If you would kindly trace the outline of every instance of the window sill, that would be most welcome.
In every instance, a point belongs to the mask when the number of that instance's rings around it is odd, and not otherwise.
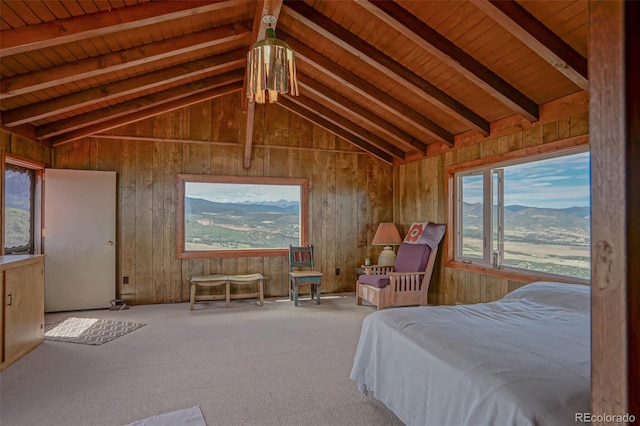
[[[531,272],[524,273],[517,271],[506,269],[498,269],[474,264],[466,263],[450,260],[445,263],[445,267],[448,268],[470,272],[492,277],[513,281],[525,284],[537,281],[550,281],[574,284],[585,284],[589,285],[591,281],[578,278],[565,277],[557,275]]]

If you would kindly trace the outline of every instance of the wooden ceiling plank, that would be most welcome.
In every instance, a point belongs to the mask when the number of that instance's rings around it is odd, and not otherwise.
[[[240,91],[242,86],[242,82],[237,82],[221,87],[213,89],[171,102],[140,111],[135,112],[131,114],[101,123],[56,137],[51,138],[51,142],[54,147],[104,131],[142,120],[178,109],[205,101],[231,93]]]
[[[450,146],[453,146],[453,135],[445,129],[423,116],[407,107],[401,102],[349,71],[337,65],[285,32],[279,31],[284,34],[287,42],[294,51],[297,57],[307,62],[312,66],[320,70],[351,90],[355,91],[402,120]]]
[[[416,95],[433,104],[459,121],[464,123],[485,136],[489,134],[490,126],[489,122],[463,104],[401,65],[395,60],[385,54],[320,13],[312,7],[300,1],[286,0],[285,5],[285,10],[288,15],[297,20],[352,54],[396,82],[410,90]]]
[[[514,1],[478,0],[471,0],[476,6],[528,47],[545,60],[583,90],[589,91],[588,69],[587,60],[579,53],[520,5]]]
[[[290,97],[286,96],[281,98],[279,96],[278,104],[284,108],[323,128],[328,131],[341,138],[370,153],[372,155],[389,164],[393,164],[393,157],[389,154],[383,151],[337,126],[316,114],[291,101]]]
[[[257,41],[265,38],[265,32],[269,25],[261,20],[264,15],[273,15],[276,19],[276,23],[273,25],[274,31],[277,26],[277,22],[279,18],[282,6],[282,0],[260,0],[257,4],[254,19],[250,47]],[[246,89],[247,85],[246,76],[243,85],[243,99],[242,101],[243,111],[246,104],[245,142],[243,165],[245,169],[250,169],[253,137],[253,133],[255,112],[255,102],[252,101],[247,104]]]
[[[311,111],[333,124],[349,132],[355,136],[363,140],[398,159],[405,159],[405,152],[396,146],[383,139],[346,118],[332,109],[326,107],[315,101],[305,96],[293,97],[290,96],[288,99],[297,104]]]
[[[303,74],[298,73],[298,77],[299,85],[307,91],[316,95],[333,106],[349,112],[356,115],[373,127],[384,133],[395,140],[406,150],[411,150],[415,149],[425,154],[428,145],[416,139],[401,129],[374,113],[345,97],[338,94],[332,89],[322,84]]]
[[[136,47],[69,63],[61,66],[4,78],[0,83],[0,99],[5,99],[10,97],[41,90],[66,83],[100,75],[175,56],[218,45],[236,42],[248,43],[249,29],[247,22],[220,27],[146,45]]]
[[[174,87],[145,97],[132,100],[61,120],[37,127],[35,134],[38,139],[46,139],[120,117],[138,111],[176,100],[214,88],[242,81],[245,70],[239,69],[233,71],[199,80],[186,84]]]
[[[210,58],[206,58],[112,83],[49,100],[2,112],[3,122],[9,127],[30,122],[68,112],[81,107],[136,93],[142,91],[224,68],[231,67],[236,68],[246,65],[246,51],[242,49],[238,49]]]
[[[464,51],[455,44],[395,2],[372,0],[356,0],[360,5],[425,50],[461,74],[505,105],[531,122],[538,121],[539,117],[538,105],[532,100]]]
[[[188,2],[168,1],[158,1],[101,12],[60,20],[3,31],[0,34],[0,57],[23,53],[93,37],[105,35],[124,30],[131,29],[216,10],[238,6],[247,3],[248,0],[193,0]]]

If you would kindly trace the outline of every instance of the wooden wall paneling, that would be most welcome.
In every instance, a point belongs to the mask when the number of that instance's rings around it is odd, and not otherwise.
[[[211,102],[204,102],[190,106],[187,110],[188,114],[187,125],[185,132],[187,136],[190,140],[203,141],[208,138],[212,127],[217,127],[217,123],[211,124]],[[204,143],[185,143],[186,154],[184,159],[184,169],[187,173],[198,174],[206,174],[210,168],[210,153]],[[207,264],[208,259],[190,259],[185,263],[188,265],[187,280],[192,276],[202,275],[206,275],[210,269]],[[211,294],[211,288],[198,289],[200,293]]]
[[[96,139],[95,152],[96,156],[95,169],[102,171],[114,171],[116,162],[115,159],[115,148],[116,140]]]
[[[351,154],[342,154],[338,155],[340,167],[340,177],[338,180],[337,190],[339,202],[339,207],[338,214],[341,219],[341,225],[338,233],[341,237],[341,241],[337,248],[336,255],[337,256],[336,267],[340,269],[340,274],[336,279],[336,291],[340,292],[351,291],[355,291],[353,280],[353,268],[360,266],[364,259],[359,259],[354,257],[354,253],[358,253],[358,217],[359,211],[357,208],[358,197],[356,172],[357,168],[357,155]]]
[[[84,138],[72,142],[75,147],[74,152],[75,152],[74,161],[74,168],[80,170],[90,170],[91,166],[91,145],[90,140]]]
[[[402,220],[400,232],[402,237],[404,237],[410,226],[415,221],[425,219],[425,213],[423,210],[423,198],[425,187],[424,176],[422,173],[422,167],[427,161],[407,163],[407,184],[409,188],[406,195],[405,202],[408,208],[408,212]]]
[[[11,152],[11,142],[12,134],[4,130],[0,129],[0,152]]]
[[[165,209],[165,222],[168,226],[165,227],[165,261],[170,265],[169,270],[169,300],[173,302],[185,301],[189,299],[183,299],[183,290],[188,291],[189,284],[182,281],[182,261],[176,257],[176,208],[178,195],[175,176],[180,173],[183,173],[183,144],[176,142],[168,143],[169,149],[165,144],[165,159],[168,163],[168,168],[165,172],[165,204],[170,207]],[[185,110],[179,110],[169,115],[168,121],[165,125],[168,136],[178,138],[183,136],[183,127]],[[167,150],[170,149],[170,162],[167,157]],[[165,273],[165,281],[167,276]]]
[[[120,223],[121,235],[120,244],[121,248],[120,257],[121,272],[123,279],[128,276],[129,284],[123,284],[121,297],[129,304],[136,304],[137,300],[136,247],[136,143],[129,140],[122,141],[122,155],[120,181]],[[124,134],[135,134],[136,125],[130,125],[123,128],[123,133],[128,130],[132,133]]]
[[[135,178],[135,234],[136,256],[136,304],[148,304],[154,302],[153,279],[153,252],[152,248],[153,242],[153,214],[154,208],[152,196],[153,178],[153,141],[137,141],[135,152],[136,173]],[[153,119],[148,119],[138,123],[138,130],[140,134],[153,134]]]
[[[115,248],[116,252],[116,269],[115,273],[116,287],[116,298],[121,298],[123,288],[122,279],[122,266],[121,262],[122,256],[122,186],[122,140],[113,140],[112,149],[112,154],[113,168],[110,169],[105,166],[105,171],[114,170],[116,174],[116,233],[115,231],[116,244]],[[114,134],[118,133],[122,129],[113,129],[110,133]],[[100,163],[104,165],[105,161]]]
[[[523,130],[522,132],[523,144],[523,148],[527,148],[537,146],[542,144],[543,136],[543,126],[535,126]]]
[[[507,280],[499,278],[493,277],[486,277],[486,283],[487,301],[495,301],[500,299],[506,295],[508,290]]]
[[[152,220],[152,236],[151,240],[152,248],[152,293],[153,303],[164,303],[165,299],[165,273],[164,248],[165,240],[163,232],[165,228],[164,216],[164,210],[169,207],[164,203],[164,173],[165,161],[164,156],[165,152],[164,147],[164,142],[154,141],[152,149],[152,208],[151,212]],[[163,124],[162,117],[157,117],[154,121],[154,128],[162,128]]]
[[[566,117],[559,120],[558,121],[558,139],[560,140],[569,138],[571,135],[571,117]]]
[[[504,153],[521,149],[523,148],[523,133],[520,131],[513,133],[500,137],[500,152]]]
[[[500,138],[492,138],[480,143],[480,154],[481,158],[489,157],[500,154]]]
[[[340,218],[338,213],[338,209],[336,191],[337,186],[336,181],[338,177],[337,162],[337,154],[332,152],[322,152],[323,164],[322,173],[323,187],[323,209],[322,222],[319,224],[321,228],[321,241],[316,259],[320,260],[324,273],[323,280],[323,287],[325,287],[325,292],[331,293],[335,292],[336,282],[335,267],[336,269],[336,247],[338,239],[337,233],[339,228]],[[335,149],[335,136],[326,131],[322,130],[323,144],[325,149]]]
[[[457,282],[455,278],[455,274],[453,270],[449,268],[445,268],[442,273],[442,281],[443,285],[441,286],[449,290],[449,299],[446,304],[451,305],[455,305],[458,300],[458,289]],[[438,299],[434,302],[428,300],[428,304],[435,304],[440,302]],[[445,304],[444,302],[439,304]]]
[[[42,163],[49,167],[51,163],[51,150],[48,146],[28,140],[16,135],[9,133],[8,143],[9,147],[6,151],[21,157],[31,159],[37,162]]]
[[[98,157],[99,153],[98,144],[99,140],[94,138],[88,138],[89,152],[89,167],[88,165],[89,170],[98,170]]]
[[[572,137],[575,136],[587,134],[589,133],[589,111],[584,111],[586,112],[579,113],[571,117],[570,126],[570,132]]]
[[[455,163],[459,163],[476,159],[481,158],[481,144],[475,144],[470,146],[459,149],[455,151],[456,157]]]
[[[557,141],[559,138],[559,133],[557,120],[553,122],[546,123],[542,125],[543,129],[543,143],[547,143]]]
[[[369,192],[362,190],[367,187],[367,180],[369,164],[368,157],[360,155],[356,155],[356,182],[355,182],[357,194],[354,208],[357,214],[357,227],[352,234],[356,241],[357,250],[353,255],[357,266],[363,264],[366,257],[369,257],[373,263],[373,254],[370,248],[369,241],[369,236],[372,225],[368,220],[370,203],[368,201]]]

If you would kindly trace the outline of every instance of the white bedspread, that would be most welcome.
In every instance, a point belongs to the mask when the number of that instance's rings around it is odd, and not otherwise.
[[[541,282],[527,285],[511,293],[499,301],[485,304],[387,309],[369,314],[364,321],[351,375],[362,392],[371,391],[407,425],[575,425],[575,413],[590,412],[590,288],[585,286]]]

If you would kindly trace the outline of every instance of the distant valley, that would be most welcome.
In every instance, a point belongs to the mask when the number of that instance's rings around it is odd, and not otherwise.
[[[186,197],[185,226],[185,249],[191,250],[240,249],[280,247],[288,247],[299,243],[300,226],[299,221],[300,203],[283,200],[270,202],[219,203],[197,198]]]
[[[590,278],[590,207],[574,207],[558,209],[529,207],[518,205],[511,205],[504,208],[504,265],[518,268],[539,270],[551,273],[576,276],[582,278]],[[464,225],[463,229],[465,254],[478,257],[482,257],[482,204],[473,204],[465,203],[463,207]]]

